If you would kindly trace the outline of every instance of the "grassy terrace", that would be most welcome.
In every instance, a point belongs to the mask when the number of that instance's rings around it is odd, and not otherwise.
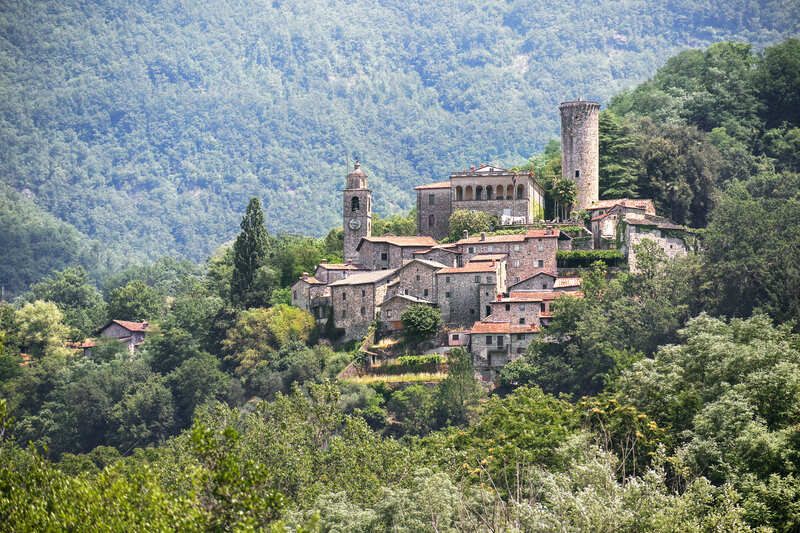
[[[342,378],[341,381],[368,385],[369,384],[382,382],[389,383],[431,382],[436,382],[444,380],[447,376],[447,373],[441,372],[435,373],[410,373],[387,375],[372,375],[372,374],[354,377]]]

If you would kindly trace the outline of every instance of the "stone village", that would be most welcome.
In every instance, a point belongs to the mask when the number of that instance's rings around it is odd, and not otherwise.
[[[557,267],[557,252],[578,249],[617,249],[625,255],[630,271],[636,271],[636,259],[631,247],[646,238],[655,241],[671,258],[688,252],[682,233],[690,231],[656,215],[652,199],[622,199],[599,200],[599,168],[598,103],[585,100],[561,103],[562,177],[576,182],[576,208],[589,213],[589,227],[583,228],[581,238],[574,239],[557,224],[544,222],[544,191],[531,174],[521,174],[486,164],[451,174],[448,180],[416,186],[418,236],[371,235],[372,196],[365,173],[356,161],[354,170],[347,175],[343,198],[344,264],[320,263],[313,274],[304,273],[292,287],[292,304],[311,313],[321,327],[332,319],[334,327],[344,331],[345,340],[361,339],[377,319],[384,331],[395,332],[402,329],[401,314],[412,304],[435,306],[440,310],[443,324],[441,348],[461,346],[470,350],[476,372],[486,379],[492,379],[499,368],[523,355],[530,342],[545,329],[552,315],[550,306],[559,297],[582,297],[580,276]],[[449,217],[456,210],[484,211],[497,217],[503,226],[516,228],[519,233],[491,235],[464,235],[457,242],[441,242],[448,234]]]

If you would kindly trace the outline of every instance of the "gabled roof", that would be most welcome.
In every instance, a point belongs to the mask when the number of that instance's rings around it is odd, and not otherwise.
[[[688,231],[688,229],[682,226],[676,224],[670,220],[664,217],[649,215],[634,215],[630,214],[625,216],[625,222],[631,225],[653,226],[662,229],[679,230]]]
[[[461,267],[447,267],[437,271],[437,275],[442,274],[463,274],[489,272],[496,272],[497,268],[497,263],[491,262],[480,262],[474,263],[470,262]]]
[[[479,236],[474,236],[459,240],[456,244],[464,244],[497,243],[520,242],[533,238],[560,238],[569,239],[569,237],[558,229],[552,228],[550,229],[533,229],[529,230],[525,233],[504,235],[487,235],[484,237]]]
[[[315,278],[316,277],[310,276],[304,276],[306,277],[301,276],[298,280],[298,282],[305,282],[312,285],[326,285],[326,283]]]
[[[567,277],[563,278],[557,278],[554,284],[554,289],[573,287],[577,287],[581,286],[582,282],[582,278],[578,277]]]
[[[145,332],[149,331],[149,322],[136,322],[117,320],[112,320],[99,330],[102,331],[114,324],[116,324],[131,332]]]
[[[508,322],[475,322],[472,327],[471,334],[496,333],[535,333],[539,331],[538,327],[532,324],[512,324]]]
[[[506,260],[508,253],[493,253],[491,254],[482,254],[476,255],[470,258],[468,262],[482,262],[501,261]]]
[[[446,265],[435,261],[428,260],[415,258],[407,262],[401,267],[396,270],[399,271],[405,268],[413,263],[418,263],[433,269],[437,270],[442,268],[446,268]]]
[[[451,184],[449,180],[448,181],[444,181],[427,184],[415,187],[413,188],[416,190],[437,189],[441,189],[450,188]]]
[[[416,250],[411,253],[417,255],[422,255],[433,252],[440,251],[456,254],[460,253],[459,252],[456,243],[451,243],[447,244],[443,244],[437,245],[427,249],[421,250]]]
[[[530,280],[538,276],[544,275],[556,279],[557,277],[556,275],[544,270],[540,270],[524,278],[519,281],[509,285],[509,288],[521,284]]]
[[[437,243],[432,237],[424,236],[403,236],[385,235],[378,237],[372,236],[366,237],[362,237],[356,249],[359,250],[362,245],[365,241],[376,243],[386,243],[401,247],[431,247],[436,245]]]
[[[508,297],[505,297],[498,301],[516,300],[521,301],[532,301],[553,300],[561,296],[569,296],[579,298],[583,298],[583,293],[579,291],[510,291]]]
[[[353,275],[349,277],[329,284],[330,287],[371,284],[379,282],[393,275],[396,271],[396,269],[389,270],[380,270],[367,272]]]
[[[419,303],[424,304],[433,305],[433,302],[412,296],[403,294],[395,294],[385,299],[380,305],[381,306],[394,299],[403,299],[413,303]]]
[[[618,199],[598,200],[585,209],[592,211],[600,209],[609,209],[619,205],[625,207],[640,209],[654,213],[655,213],[654,203],[652,199],[637,199],[622,198]]]

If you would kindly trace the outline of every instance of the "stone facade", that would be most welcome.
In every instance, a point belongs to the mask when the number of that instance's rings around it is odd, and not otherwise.
[[[516,326],[507,322],[490,323],[480,322],[473,325],[470,336],[473,364],[477,372],[486,380],[492,380],[496,377],[497,371],[508,363],[513,361],[523,356],[527,347],[540,332],[537,328],[529,326]]]
[[[441,269],[446,267],[442,264],[425,260],[415,259],[408,262],[396,271],[395,276],[387,290],[387,298],[394,295],[402,295],[411,296],[429,302],[434,303],[438,301],[437,293],[436,272]]]
[[[445,239],[448,235],[449,229],[449,218],[452,213],[450,181],[415,187],[417,195],[417,222],[420,235],[430,236],[437,240]]]
[[[113,320],[101,329],[99,333],[102,337],[117,339],[125,344],[132,355],[135,351],[136,347],[143,343],[149,328],[148,322],[134,322],[118,320]]]
[[[388,296],[380,306],[381,316],[381,321],[384,325],[385,329],[389,331],[395,331],[403,329],[401,319],[402,315],[409,306],[413,304],[434,305],[429,301],[401,294]]]
[[[625,239],[622,250],[627,256],[629,269],[631,273],[639,272],[637,265],[636,255],[633,251],[633,247],[646,239],[653,241],[666,253],[667,257],[671,259],[681,256],[685,256],[689,250],[685,242],[685,237],[689,235],[687,231],[682,238],[677,236],[684,228],[670,228],[675,234],[666,234],[667,228],[660,228],[657,226],[648,224],[648,220],[640,220],[630,217],[626,217],[627,225],[625,229]]]
[[[576,204],[579,209],[586,209],[599,199],[599,136],[598,121],[600,104],[596,102],[584,101],[563,102],[559,107],[561,118],[562,178],[574,181],[577,189]]]
[[[505,270],[503,262],[494,263],[479,263],[467,264],[462,267],[447,268],[439,270],[436,274],[437,286],[437,301],[442,314],[443,322],[453,325],[469,325],[486,315],[485,306],[493,300],[495,296],[505,290]]]
[[[461,255],[456,244],[447,244],[445,245],[439,245],[423,250],[413,252],[414,259],[422,259],[432,261],[443,264],[447,267],[454,267],[463,265]]]
[[[354,171],[348,174],[346,188],[342,191],[343,207],[344,255],[345,261],[355,262],[357,258],[357,248],[362,238],[371,236],[371,191],[367,187],[367,178],[357,160]]]
[[[559,230],[555,229],[544,229],[540,230],[529,230],[526,234],[469,237],[458,241],[458,245],[465,263],[469,261],[475,256],[500,253],[507,254],[507,276],[508,282],[513,284],[536,271],[545,271],[554,273],[557,271],[556,256],[559,240],[569,240],[568,236]]]
[[[386,294],[386,285],[394,274],[394,270],[387,270],[354,275],[343,280],[337,281],[329,285],[331,302],[333,313],[334,327],[343,329],[345,340],[356,339],[364,336],[371,323],[375,320],[378,307],[384,301]]]
[[[557,278],[557,276],[549,272],[538,272],[538,273],[523,279],[518,282],[509,285],[509,291],[515,291],[530,290],[537,291],[553,289]]]
[[[317,267],[313,277],[323,283],[331,283],[338,280],[343,279],[355,273],[365,272],[366,271],[352,264],[339,264],[329,263],[325,260],[323,260]]]
[[[513,325],[527,325],[540,326],[540,312],[542,312],[542,298],[501,298],[491,302],[492,314],[483,320],[488,322],[507,322]]]

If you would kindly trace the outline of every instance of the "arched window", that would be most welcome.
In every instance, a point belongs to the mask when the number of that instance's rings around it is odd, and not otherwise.
[[[492,197],[493,190],[491,186],[487,186],[486,189],[486,199],[491,201]]]
[[[503,186],[501,185],[497,185],[496,190],[496,199],[498,200],[502,200],[503,198]]]
[[[513,186],[509,184],[506,189],[506,199],[508,200],[512,200],[513,198]]]
[[[457,186],[455,190],[456,190],[456,200],[458,201],[462,201],[463,199],[463,190],[461,186]]]
[[[359,197],[355,196],[353,196],[351,202],[351,210],[354,211],[358,211],[360,208],[360,201]]]
[[[468,185],[465,189],[465,201],[469,201],[473,199],[473,191],[472,186]]]
[[[475,191],[475,200],[481,200],[483,196],[483,187],[479,185],[480,186],[476,186]]]
[[[428,225],[430,229],[433,229],[435,225],[435,216],[432,214],[430,214],[428,218]]]
[[[518,185],[517,188],[517,199],[523,199],[524,197],[524,189],[523,185]]]

